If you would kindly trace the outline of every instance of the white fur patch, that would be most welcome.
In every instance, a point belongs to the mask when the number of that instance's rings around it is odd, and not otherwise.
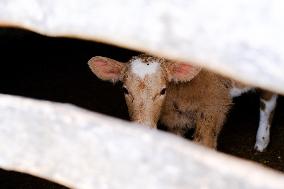
[[[150,62],[147,64],[142,62],[142,60],[138,59],[137,59],[131,62],[131,68],[132,72],[141,78],[143,78],[147,75],[150,75],[156,73],[160,68],[160,67],[159,63],[155,62]]]
[[[275,108],[277,99],[277,95],[273,95],[271,99],[267,101],[266,101],[262,99],[262,101],[265,105],[265,109],[264,110],[260,110],[260,116],[259,127],[257,133],[255,147],[256,150],[261,152],[266,148],[269,143],[270,139],[270,126],[269,119],[270,115]]]
[[[243,94],[244,93],[245,93],[253,89],[254,88],[249,87],[243,88],[239,88],[233,87],[230,91],[230,95],[232,98],[237,97]]]

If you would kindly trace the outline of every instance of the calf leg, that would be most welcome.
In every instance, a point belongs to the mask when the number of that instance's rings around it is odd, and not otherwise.
[[[256,141],[254,149],[260,152],[262,152],[265,150],[269,143],[270,139],[270,129],[273,116],[276,104],[277,99],[277,95],[273,93],[266,91],[261,91],[260,96],[261,94],[260,101],[260,118],[259,125],[256,137]]]
[[[220,109],[213,112],[205,114],[203,112],[197,121],[195,134],[194,135],[194,141],[207,147],[216,149],[217,147],[217,143],[219,132],[220,132],[226,117],[226,112],[228,111],[220,111]]]

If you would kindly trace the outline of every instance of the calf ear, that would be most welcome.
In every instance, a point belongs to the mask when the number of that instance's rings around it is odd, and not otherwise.
[[[100,79],[109,81],[116,82],[121,79],[124,72],[124,69],[126,65],[122,63],[112,59],[98,56],[91,58],[88,62],[88,64],[93,73]]]
[[[167,61],[166,68],[167,76],[169,81],[173,81],[180,82],[178,81],[184,82],[192,80],[201,70],[201,68],[197,66],[194,66],[185,62],[179,62],[169,61],[168,63]]]

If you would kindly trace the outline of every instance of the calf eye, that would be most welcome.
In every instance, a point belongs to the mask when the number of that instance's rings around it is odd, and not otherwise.
[[[129,93],[127,89],[125,88],[127,87],[124,87],[122,88],[125,95],[128,95]]]
[[[160,95],[164,95],[166,92],[166,88],[163,88],[160,93]]]

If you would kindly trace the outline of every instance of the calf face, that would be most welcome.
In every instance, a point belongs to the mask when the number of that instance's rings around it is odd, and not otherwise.
[[[199,73],[200,68],[184,63],[171,61],[146,55],[141,55],[132,58],[130,61],[125,64],[105,57],[93,57],[88,63],[93,73],[103,80],[115,82],[119,81],[123,82],[123,89],[131,120],[135,121],[151,128],[156,128],[156,127],[165,98],[167,91],[167,86],[169,82],[189,81]]]

